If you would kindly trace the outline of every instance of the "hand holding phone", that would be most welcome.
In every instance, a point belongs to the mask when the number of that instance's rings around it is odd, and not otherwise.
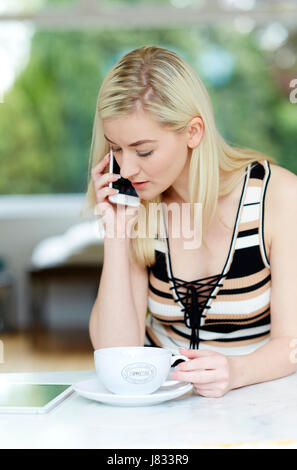
[[[137,206],[140,204],[140,200],[134,188],[129,180],[121,177],[121,178],[115,181],[110,181],[109,187],[114,188],[120,191],[116,194],[112,194],[108,196],[110,201],[118,204],[122,204],[130,206]],[[110,149],[111,158],[110,159],[110,164],[109,169],[110,173],[120,174],[120,168],[116,160],[113,155],[112,149]]]
[[[93,168],[91,173],[96,197],[96,204],[95,213],[100,216],[100,217],[105,229],[105,234],[108,238],[129,237],[129,230],[127,231],[127,225],[130,230],[132,227],[132,220],[137,216],[139,204],[134,206],[133,208],[122,202],[116,203],[112,203],[110,197],[113,197],[119,194],[119,189],[112,187],[111,184],[119,180],[120,175],[112,172],[104,173],[105,169],[110,162],[111,155],[109,153]],[[111,169],[116,169],[113,165]]]

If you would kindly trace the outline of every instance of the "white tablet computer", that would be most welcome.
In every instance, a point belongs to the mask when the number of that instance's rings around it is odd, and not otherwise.
[[[47,412],[67,397],[73,392],[73,387],[69,384],[40,384],[18,383],[13,383],[6,381],[0,381],[0,413],[45,413]]]

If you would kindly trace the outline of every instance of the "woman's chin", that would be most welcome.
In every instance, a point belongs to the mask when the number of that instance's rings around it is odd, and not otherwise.
[[[150,189],[151,190],[142,190],[137,193],[138,197],[139,197],[140,201],[148,201],[153,200],[159,196],[162,196],[163,191],[158,191]]]
[[[140,200],[141,201],[148,201],[152,199],[156,196],[152,191],[139,191],[139,193],[137,193]]]

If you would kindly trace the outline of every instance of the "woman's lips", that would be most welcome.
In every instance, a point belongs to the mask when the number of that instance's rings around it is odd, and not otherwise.
[[[145,182],[135,183],[137,182],[133,183],[132,182],[133,187],[137,188],[137,189],[139,188],[140,189],[146,185],[149,181],[143,181]]]

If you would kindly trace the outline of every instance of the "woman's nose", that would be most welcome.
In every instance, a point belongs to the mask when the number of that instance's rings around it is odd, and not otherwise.
[[[122,161],[120,167],[120,173],[123,178],[128,179],[133,179],[135,175],[137,175],[139,171],[139,169],[133,161],[133,158],[126,157],[128,158],[122,158]]]

